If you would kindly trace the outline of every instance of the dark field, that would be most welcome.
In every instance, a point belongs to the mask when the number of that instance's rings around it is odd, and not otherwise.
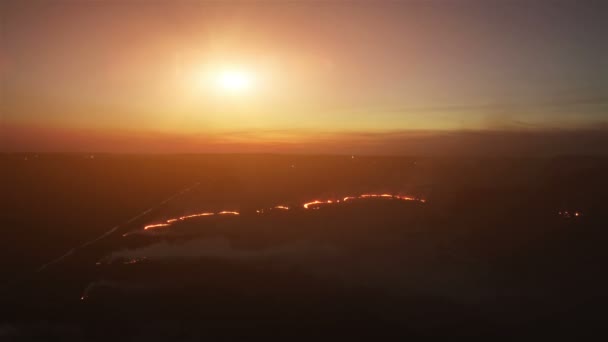
[[[435,336],[516,336],[533,337],[605,335],[608,278],[605,274],[608,213],[608,159],[587,157],[523,158],[432,158],[329,156],[241,155],[122,156],[98,155],[3,155],[1,159],[2,203],[2,309],[0,315],[0,340],[227,340],[259,338],[293,340]],[[177,220],[169,225],[143,230],[144,226],[198,213],[216,214]],[[344,201],[344,197],[386,193],[394,197],[360,198]],[[304,208],[304,202],[334,200]],[[68,256],[56,259],[78,245]],[[218,213],[233,210],[241,215]]]

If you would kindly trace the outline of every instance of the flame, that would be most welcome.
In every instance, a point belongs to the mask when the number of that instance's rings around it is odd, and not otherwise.
[[[212,216],[216,214],[209,212],[202,212],[204,213],[193,214],[179,217],[178,221],[179,220],[181,221],[186,220],[192,218],[207,216]],[[168,220],[167,222],[171,221],[175,223],[176,219],[171,219],[173,220]]]
[[[219,215],[240,215],[240,213],[235,211],[222,211],[217,214]]]
[[[406,201],[415,201],[423,203],[426,203],[426,200],[410,196],[404,196],[388,194],[384,193],[385,194],[362,194],[358,196],[347,196],[342,199],[343,203],[344,202],[350,201],[358,199],[381,198],[401,200]],[[305,203],[303,206],[306,209],[318,209],[318,205],[325,204],[340,203],[340,200],[328,200],[324,201],[320,200],[316,200],[314,201]]]
[[[582,216],[582,212],[578,211],[570,211],[566,210],[564,211],[560,211],[559,210],[558,215],[568,219],[571,218],[576,217],[580,217]]]
[[[144,230],[155,228],[165,227],[169,226],[173,223],[178,221],[182,221],[193,218],[206,216],[210,216],[215,215],[215,213],[207,212],[202,212],[204,213],[200,213],[183,216],[176,218],[169,219],[162,223],[151,224],[144,226]],[[222,214],[226,212],[220,212],[222,213],[218,213],[218,214]],[[123,234],[124,237],[128,234]]]
[[[330,201],[324,201],[314,200],[316,201],[309,202],[304,204],[303,207],[306,209],[310,209],[308,208],[312,205],[324,204],[328,204],[332,202]]]
[[[236,216],[241,214],[237,211],[229,211],[225,210],[217,213],[209,212],[203,212],[169,219],[161,223],[148,224],[142,229],[146,230],[170,226],[175,222],[187,220],[192,218],[217,215],[232,215]],[[352,201],[357,199],[380,198],[408,201],[416,201],[422,203],[426,203],[426,200],[410,196],[403,196],[384,193],[382,194],[363,194],[356,196],[347,196],[342,198],[342,202]],[[330,200],[316,200],[302,204],[304,209],[319,209],[319,205],[334,204],[342,203],[340,199],[336,200],[328,199]],[[292,209],[288,206],[284,205],[277,205],[269,209],[288,210]],[[265,213],[265,209],[260,209],[255,212],[261,214]],[[132,233],[126,233],[122,236],[127,236]],[[581,214],[577,212],[574,216],[578,216]]]
[[[171,224],[165,223],[160,223],[158,224],[152,224],[144,226],[144,230],[152,229],[156,228],[169,226]]]
[[[376,198],[380,197],[389,198],[400,197],[398,196],[394,196],[390,194],[363,194],[358,197],[360,198]]]

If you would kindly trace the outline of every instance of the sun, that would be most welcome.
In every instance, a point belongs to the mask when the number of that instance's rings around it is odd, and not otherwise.
[[[233,100],[237,98],[248,99],[252,99],[254,94],[258,98],[267,78],[262,70],[258,67],[253,65],[218,63],[209,62],[193,68],[192,74],[193,88],[199,96],[201,93],[211,96],[215,96],[222,101],[227,97],[230,98],[230,103],[234,103]]]
[[[218,89],[224,92],[231,93],[239,93],[244,92],[248,90],[252,87],[253,83],[253,75],[249,72],[245,70],[237,69],[226,69],[218,72],[216,76],[215,82]]]

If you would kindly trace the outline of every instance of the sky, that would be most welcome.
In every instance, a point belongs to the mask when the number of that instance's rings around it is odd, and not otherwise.
[[[605,130],[608,119],[608,6],[601,1],[371,1],[228,1],[138,1],[85,0],[41,1],[1,1],[0,6],[0,152],[40,151],[45,152],[97,151],[102,152],[243,152],[352,153],[407,152],[404,142],[416,139],[421,151],[429,137],[507,132],[513,137],[521,134],[567,132],[563,139],[573,139],[582,132]],[[231,85],[222,84],[226,74],[236,75]]]

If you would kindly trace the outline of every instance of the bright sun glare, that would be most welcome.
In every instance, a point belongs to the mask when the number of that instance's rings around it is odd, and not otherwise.
[[[224,70],[218,73],[216,80],[216,84],[221,90],[229,92],[240,92],[245,91],[251,87],[253,82],[252,76],[249,72],[242,70],[238,70]]]

